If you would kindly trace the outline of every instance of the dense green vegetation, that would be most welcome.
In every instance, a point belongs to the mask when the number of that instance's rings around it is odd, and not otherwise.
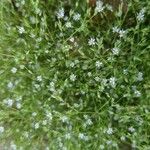
[[[150,84],[150,0],[131,0],[116,7],[98,0],[95,7],[90,7],[86,1],[72,0],[59,1],[57,0],[0,0],[0,95],[0,144],[3,150],[102,150],[129,150],[133,149],[138,150],[150,150]]]

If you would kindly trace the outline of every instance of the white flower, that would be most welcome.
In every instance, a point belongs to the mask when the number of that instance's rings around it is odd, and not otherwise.
[[[91,46],[95,45],[96,43],[95,38],[90,38],[88,41],[88,45]]]
[[[92,125],[93,123],[91,119],[88,119],[86,122],[87,125]]]
[[[100,1],[96,1],[96,5],[95,12],[98,13],[102,12],[104,10],[103,3],[103,2],[99,0]]]
[[[136,97],[140,97],[141,96],[141,92],[137,90],[135,90],[134,93]]]
[[[26,67],[24,65],[20,65],[20,69],[24,69]]]
[[[54,82],[50,82],[50,86],[53,87],[54,87],[55,83]]]
[[[137,20],[141,22],[145,20],[144,19],[145,8],[143,8],[137,15]]]
[[[128,128],[129,131],[133,133],[134,131],[135,133],[135,130],[132,126]]]
[[[141,72],[139,72],[137,77],[137,81],[142,81],[143,79],[143,73]]]
[[[100,150],[103,150],[105,148],[104,145],[100,145],[99,148],[100,146]]]
[[[119,29],[119,37],[121,38],[125,36],[126,35],[126,31],[121,29],[120,31]]]
[[[52,113],[48,112],[46,112],[46,117],[50,120],[52,120],[53,116],[52,117]]]
[[[114,88],[116,87],[116,78],[115,77],[111,77],[109,80],[109,84]]]
[[[62,8],[58,10],[57,14],[57,18],[60,19],[64,18],[65,12],[64,13],[64,8]]]
[[[102,79],[102,85],[105,86],[107,85],[107,79]]]
[[[63,123],[68,122],[68,117],[66,116],[62,116],[61,120]]]
[[[34,128],[37,129],[39,128],[39,123],[35,123]]]
[[[119,33],[120,29],[121,28],[115,27],[112,28],[114,34],[115,33]]]
[[[4,127],[2,126],[0,126],[0,133],[1,135],[4,131]]]
[[[73,63],[72,61],[70,64],[70,68],[71,66],[73,68],[75,65],[74,61]]]
[[[37,81],[41,82],[42,80],[42,76],[37,76]]]
[[[76,75],[72,74],[70,76],[70,80],[73,81],[77,80],[76,79]]]
[[[123,72],[126,76],[128,73],[128,69],[124,69]]]
[[[111,5],[107,4],[106,3],[106,7],[109,11],[113,12],[113,7]]]
[[[100,81],[100,78],[98,77],[93,78],[98,82]]]
[[[11,89],[12,89],[14,85],[13,84],[12,82],[9,82],[7,85],[8,88]]]
[[[91,74],[93,73],[89,72],[86,74],[90,77],[93,75]]]
[[[50,82],[50,83],[48,87],[51,92],[54,92],[55,90],[55,83],[54,82]]]
[[[118,49],[120,48],[113,48],[112,51],[114,55],[118,55],[120,50]]]
[[[68,28],[71,28],[72,26],[71,22],[68,22],[64,25]]]
[[[36,24],[36,18],[33,16],[31,16],[30,19],[31,24]]]
[[[122,136],[120,137],[121,141],[125,141],[126,137],[125,139],[125,136]]]
[[[12,107],[12,106],[14,102],[14,100],[9,98],[10,99],[4,100],[4,102],[8,107]]]
[[[23,136],[27,138],[29,137],[29,133],[27,132],[28,131],[24,132]]]
[[[124,37],[126,35],[127,31],[124,30],[119,28],[120,27],[114,27],[112,28],[113,32],[114,33],[118,33],[120,38]]]
[[[42,124],[45,125],[47,124],[47,120],[43,120]]]
[[[97,62],[95,64],[97,68],[99,68],[103,66],[103,63],[99,61],[95,61]]]
[[[19,109],[23,106],[18,102],[17,101],[16,107]]]
[[[17,72],[17,68],[13,67],[11,70],[11,72],[15,74]]]
[[[112,144],[112,141],[110,140],[108,140],[106,141],[107,145],[108,145]]]
[[[82,16],[78,13],[76,13],[75,15],[74,13],[73,20],[75,21],[79,21],[81,17]]]
[[[85,135],[83,133],[79,133],[78,137],[83,140],[85,139]]]
[[[25,33],[25,31],[24,27],[18,27],[18,32],[21,34]]]
[[[17,150],[17,147],[15,143],[14,145],[13,141],[10,146],[10,149],[13,150]]]
[[[38,114],[35,112],[33,112],[32,115],[34,117]]]
[[[113,129],[111,128],[107,128],[109,129],[105,132],[109,135],[113,134]]]
[[[136,142],[134,139],[132,142],[132,148],[136,148],[137,147]]]
[[[73,38],[72,36],[69,40],[70,42],[74,42],[75,40],[74,36]]]
[[[69,133],[65,134],[65,138],[68,139],[72,138],[71,137],[71,135],[72,134]]]

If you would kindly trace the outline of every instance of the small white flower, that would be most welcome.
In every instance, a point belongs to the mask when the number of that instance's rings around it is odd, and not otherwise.
[[[75,40],[74,36],[73,38],[72,36],[69,40],[70,42],[74,42]]]
[[[74,61],[73,63],[72,61],[70,64],[70,68],[71,66],[73,68],[75,65]]]
[[[24,27],[18,27],[18,32],[21,34],[25,33],[25,31]]]
[[[24,69],[26,67],[24,65],[20,65],[20,69]]]
[[[79,21],[81,17],[82,16],[78,13],[76,13],[75,15],[74,13],[73,20],[75,21]]]
[[[80,132],[78,137],[83,140],[85,137],[86,136],[82,133],[81,134]]]
[[[106,7],[109,11],[113,12],[113,7],[111,5],[107,4],[106,3]]]
[[[9,82],[7,85],[8,88],[11,89],[12,89],[14,85],[13,84],[12,82]]]
[[[90,77],[93,75],[91,74],[93,73],[89,72],[86,74]]]
[[[0,126],[0,133],[1,135],[4,131],[4,127],[2,126]]]
[[[128,69],[124,69],[123,72],[126,76],[128,73]]]
[[[55,86],[55,83],[54,82],[50,82],[50,86],[53,87]]]
[[[135,90],[134,93],[136,97],[141,97],[141,92],[137,90]]]
[[[105,148],[104,145],[100,145],[99,148],[100,146],[100,150],[103,150]]]
[[[120,50],[118,49],[120,48],[113,48],[112,51],[114,55],[118,55]]]
[[[52,113],[48,112],[46,112],[46,117],[50,120],[52,120],[53,116],[52,117]]]
[[[111,77],[109,80],[109,84],[114,88],[116,87],[116,78],[115,77]]]
[[[113,129],[111,128],[107,128],[109,129],[105,132],[109,135],[113,134]]]
[[[62,8],[58,10],[57,14],[57,18],[60,19],[64,18],[65,12],[64,13],[64,8]]]
[[[17,68],[13,67],[11,70],[11,72],[15,74],[17,72]]]
[[[61,120],[63,123],[68,122],[68,117],[66,116],[62,116]]]
[[[102,85],[105,86],[107,85],[107,79],[102,79]]]
[[[70,139],[71,138],[71,134],[70,133],[66,133],[68,134],[65,134],[65,139]]]
[[[23,133],[24,137],[28,138],[29,137],[29,133],[28,132],[24,132],[24,135]]]
[[[55,90],[55,83],[54,82],[50,82],[49,87],[48,85],[48,89],[52,92],[56,91]]]
[[[8,107],[12,107],[12,106],[14,102],[14,100],[9,98],[9,99],[4,100],[4,102]]]
[[[32,115],[34,117],[38,114],[35,112],[33,112]]]
[[[128,128],[129,131],[133,133],[134,131],[135,133],[135,130],[132,126]]]
[[[141,72],[139,72],[137,76],[137,81],[142,81],[143,79],[143,73]]]
[[[126,137],[125,139],[125,136],[122,136],[120,137],[121,141],[125,141]]]
[[[95,61],[97,62],[95,64],[97,68],[99,68],[103,66],[103,63],[99,61]]]
[[[93,123],[91,119],[88,119],[86,122],[87,125],[92,125]]]
[[[17,150],[17,147],[15,143],[14,145],[13,141],[10,146],[10,149],[13,150]]]
[[[39,123],[35,123],[34,128],[37,129],[39,128]]]
[[[70,76],[70,80],[73,81],[77,80],[76,79],[76,75],[72,74]]]
[[[43,120],[42,124],[45,125],[47,124],[47,120]]]
[[[145,9],[144,7],[137,15],[137,20],[141,22],[144,21]]]
[[[137,147],[136,142],[134,139],[132,142],[132,148],[136,148]]]
[[[88,45],[90,46],[94,46],[96,43],[95,38],[90,38],[88,41]]]
[[[107,140],[106,143],[108,145],[112,144],[112,141],[111,140]]]
[[[119,36],[120,38],[125,37],[126,33],[126,31],[121,29],[120,31],[119,29]]]
[[[17,101],[16,107],[19,109],[23,106],[18,102]]]
[[[31,24],[36,24],[36,18],[33,16],[31,16],[30,19]]]
[[[68,22],[64,25],[68,28],[71,28],[72,26],[71,22]]]
[[[120,29],[121,28],[115,27],[112,28],[114,34],[115,33],[119,33]]]
[[[101,0],[97,1],[96,0],[96,5],[95,12],[98,13],[102,12],[104,10],[103,3]]]
[[[42,80],[42,76],[37,76],[37,81],[41,82]]]
[[[98,77],[93,78],[98,82],[100,81],[100,78]]]

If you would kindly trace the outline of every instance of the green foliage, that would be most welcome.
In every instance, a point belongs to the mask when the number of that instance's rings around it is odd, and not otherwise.
[[[97,3],[96,9],[88,7],[86,1],[76,1],[68,0],[64,2],[56,0],[22,0],[10,1],[0,0],[0,7],[0,89],[0,145],[5,149],[49,150],[75,150],[90,149],[94,150],[105,149],[139,149],[146,150],[150,149],[150,111],[149,107],[150,91],[150,42],[149,38],[150,34],[150,23],[149,19],[150,15],[150,4],[149,0],[139,1],[141,0],[128,1],[128,11],[122,12],[121,7],[114,11],[110,5],[103,3]]]

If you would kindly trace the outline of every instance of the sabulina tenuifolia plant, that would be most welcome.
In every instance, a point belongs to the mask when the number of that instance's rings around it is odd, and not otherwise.
[[[150,149],[150,110],[149,106],[150,92],[150,42],[149,38],[150,34],[150,0],[121,1],[99,0],[76,1],[72,0],[59,1],[57,0],[1,0],[0,3],[0,94],[0,149],[3,150],[103,150],[121,150],[125,149],[146,150]]]

